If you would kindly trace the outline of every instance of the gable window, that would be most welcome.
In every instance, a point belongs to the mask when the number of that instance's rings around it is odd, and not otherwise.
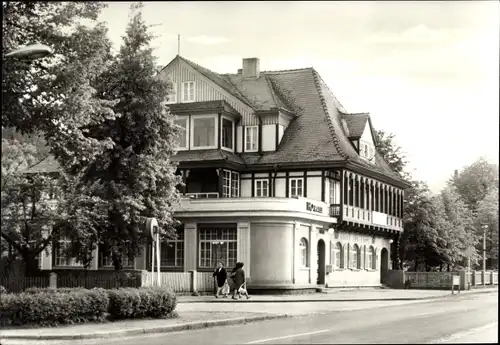
[[[245,151],[248,152],[254,152],[258,150],[258,126],[246,126],[245,129]]]
[[[228,119],[224,118],[222,120],[222,127],[221,132],[222,142],[221,144],[223,148],[228,148],[226,149],[234,150],[234,125],[232,121]]]
[[[182,102],[194,102],[195,100],[195,82],[193,81],[182,82]]]
[[[299,245],[300,261],[301,267],[305,268],[308,267],[309,267],[308,252],[308,243],[306,239],[304,238],[303,237],[300,241]]]
[[[160,262],[161,266],[170,267],[184,267],[184,230],[180,228],[177,232],[177,238],[173,239],[169,239],[161,244],[160,256],[161,256]]]
[[[258,180],[255,180],[255,196],[258,197],[268,197],[269,195],[269,183],[268,179],[262,179]]]
[[[192,147],[200,149],[201,148],[215,148],[216,126],[216,116],[210,115],[208,116],[200,116],[192,117]]]
[[[367,144],[363,144],[363,152],[364,156],[368,158],[369,156],[368,150],[368,146]]]
[[[290,192],[290,196],[293,197],[302,197],[303,195],[303,178],[294,178],[290,179],[290,186],[289,184]]]
[[[223,184],[222,193],[224,198],[237,197],[239,197],[239,173],[230,171],[228,170],[223,170]]]
[[[170,93],[167,97],[167,104],[177,103],[177,84],[172,82],[172,89]]]
[[[178,144],[178,148],[181,149],[188,149],[187,134],[188,119],[186,118],[177,118],[179,119],[175,119],[174,124],[180,127],[181,127],[179,131]]]

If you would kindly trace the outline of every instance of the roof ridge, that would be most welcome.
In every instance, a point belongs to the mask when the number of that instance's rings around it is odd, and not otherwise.
[[[269,79],[269,76],[265,75],[264,77],[272,98],[274,103],[277,105],[275,106],[279,106],[276,97],[277,99],[277,95],[275,95],[275,93],[272,87],[271,83]]]
[[[276,92],[276,96],[280,98],[284,104],[292,109],[286,109],[292,111],[298,116],[302,115],[304,111],[302,106],[296,104],[294,99],[291,95],[289,90],[281,87],[279,80],[276,80],[270,76],[266,76],[266,79],[271,86],[272,92]]]
[[[320,77],[317,71],[313,68],[312,70],[314,82],[325,114],[330,132],[332,136],[334,144],[339,154],[348,161],[350,161],[350,157],[342,150],[339,144],[338,139],[333,123],[333,121],[329,113],[327,104],[320,85],[320,79],[324,84],[324,82]]]
[[[260,71],[260,74],[275,74],[290,73],[304,71],[312,70],[314,68],[312,67],[306,67],[304,68],[291,69],[281,70],[274,70],[264,71]],[[220,73],[221,77],[223,75],[238,75],[242,73]]]

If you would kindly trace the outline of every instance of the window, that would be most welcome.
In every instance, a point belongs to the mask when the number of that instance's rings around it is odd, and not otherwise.
[[[343,255],[342,245],[338,242],[337,242],[334,247],[334,251],[333,255],[334,261],[333,263],[334,267],[339,268],[344,268],[343,262],[342,258],[343,260],[342,253]]]
[[[336,199],[336,187],[337,181],[330,179],[329,188],[329,198],[330,204],[336,204],[338,203]]]
[[[364,153],[363,151],[364,156],[368,158],[369,157],[368,154],[368,145],[366,144],[364,144]]]
[[[180,149],[186,149],[188,148],[187,137],[187,126],[188,122],[187,118],[177,118],[179,119],[175,119],[174,124],[180,127],[181,127],[179,131],[178,144]]]
[[[228,170],[223,170],[223,186],[222,191],[223,197],[227,198],[232,197],[239,197],[239,173],[235,172],[232,172]]]
[[[374,248],[371,246],[370,245],[366,254],[367,263],[366,264],[366,268],[371,269],[375,269],[375,262],[374,258],[375,258]]]
[[[176,103],[177,101],[177,84],[172,82],[172,88],[171,92],[167,97],[167,103],[169,104]]]
[[[55,248],[55,266],[63,266],[80,267],[84,264],[77,262],[75,257],[70,257],[71,245],[71,241],[66,239],[61,239],[56,243]]]
[[[160,257],[160,262],[161,266],[172,267],[184,267],[184,229],[179,229],[177,232],[177,239],[170,239],[166,241],[161,244]]]
[[[235,266],[237,258],[237,231],[235,227],[231,226],[226,227],[222,226],[206,227],[200,226],[199,233],[199,266],[206,268],[214,268],[218,261],[222,261],[226,267],[231,268]]]
[[[216,116],[208,116],[199,117],[193,117],[192,120],[193,135],[192,136],[192,147],[197,148],[215,148],[216,124]]]
[[[104,252],[100,254],[101,263],[101,267],[114,267],[111,255],[104,255]],[[134,258],[131,258],[126,255],[122,255],[122,267],[130,267],[128,268],[134,267]]]
[[[291,179],[290,180],[290,196],[293,197],[302,197],[303,195],[303,178],[293,178]]]
[[[221,142],[222,147],[232,150],[234,149],[234,126],[232,121],[225,118],[223,118],[222,121],[222,130],[221,128],[222,134],[221,132],[222,144]]]
[[[187,82],[183,82],[182,85],[182,101],[185,102],[194,102],[195,100],[195,82],[193,81],[189,81]]]
[[[342,247],[343,261],[343,268],[349,268],[349,245],[347,244]]]
[[[246,127],[245,128],[245,151],[248,152],[254,152],[258,150],[258,126],[248,126]]]
[[[360,268],[360,259],[359,261],[360,254],[360,250],[357,244],[355,244],[351,247],[350,256],[350,263],[349,267],[351,268],[358,269]]]
[[[304,238],[303,237],[300,241],[299,245],[300,261],[301,267],[309,267],[308,252],[308,243],[306,239]]]
[[[263,179],[259,180],[255,180],[255,196],[258,197],[268,197],[269,195],[269,183],[268,179]]]

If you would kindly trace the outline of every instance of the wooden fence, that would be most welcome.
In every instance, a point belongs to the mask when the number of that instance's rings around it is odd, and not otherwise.
[[[8,292],[17,293],[21,292],[28,288],[33,287],[44,288],[49,287],[50,280],[49,275],[38,276],[28,277],[18,277],[10,275],[8,276],[4,276],[0,277],[0,285],[4,287]]]
[[[484,284],[483,283],[483,272],[479,271],[467,272],[468,271],[450,272],[405,272],[397,270],[398,271],[389,271],[386,279],[388,285],[394,288],[401,288],[406,286],[406,288],[423,289],[451,289],[452,277],[457,275],[460,276],[460,289],[467,289],[483,285],[498,285],[498,272],[487,271],[485,275]]]
[[[192,271],[188,272],[160,272],[160,276],[161,286],[169,287],[175,292],[191,292],[195,291],[202,292],[211,292],[214,288],[214,281],[211,272],[203,272]],[[156,283],[156,273],[152,273],[148,271],[142,271],[142,286],[150,286]]]

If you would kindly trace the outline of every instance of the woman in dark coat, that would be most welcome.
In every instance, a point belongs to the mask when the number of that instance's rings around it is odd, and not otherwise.
[[[239,290],[241,286],[245,283],[246,279],[245,277],[245,273],[243,269],[243,263],[239,262],[236,265],[234,272],[232,275],[233,278],[235,283],[235,288],[233,294],[233,299],[236,299],[236,294],[237,292],[240,298],[240,294]],[[248,299],[248,294],[247,297]]]
[[[215,297],[218,298],[220,293],[223,288],[227,278],[227,273],[222,262],[219,262],[217,267],[213,274],[213,277],[216,278],[217,286],[217,291]],[[224,297],[227,297],[227,294],[224,294]]]

